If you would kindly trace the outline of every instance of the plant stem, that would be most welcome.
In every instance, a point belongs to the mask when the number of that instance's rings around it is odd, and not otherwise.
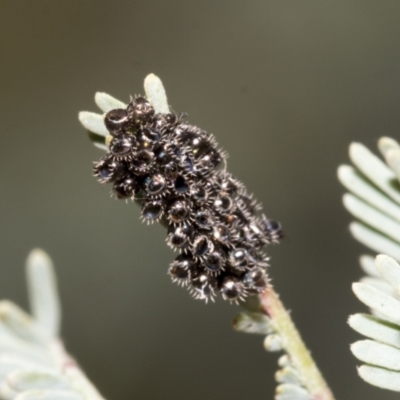
[[[288,312],[280,300],[278,295],[270,285],[260,297],[262,310],[271,318],[274,327],[276,331],[281,337],[284,349],[290,357],[291,362],[300,375],[304,386],[312,396],[312,400],[335,400],[332,393],[306,347]]]

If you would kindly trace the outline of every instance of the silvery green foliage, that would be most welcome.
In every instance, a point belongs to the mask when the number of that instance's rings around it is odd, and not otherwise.
[[[379,277],[372,278],[378,284],[358,282],[353,284],[353,291],[360,300],[371,308],[373,315],[363,314],[355,314],[349,318],[349,323],[352,328],[369,339],[356,342],[351,346],[351,350],[358,359],[365,363],[358,370],[361,377],[373,385],[400,392],[400,303],[398,293],[400,286],[400,266],[395,260],[385,255],[379,255],[376,259],[375,264]]]
[[[344,196],[344,205],[360,222],[351,223],[350,229],[354,237],[362,243],[376,252],[386,254],[399,261],[400,257],[400,185],[399,181],[400,169],[400,146],[393,139],[383,138],[379,142],[379,147],[387,163],[387,165],[361,144],[353,143],[350,147],[350,157],[355,166],[341,166],[338,172],[339,178],[343,184],[351,193]]]
[[[25,312],[12,302],[6,300],[0,301],[0,400],[104,400],[80,369],[74,360],[66,353],[62,342],[58,336],[60,327],[60,308],[54,271],[50,258],[42,250],[33,250],[27,259],[27,274],[30,304],[32,311],[32,316]]]
[[[370,308],[372,314],[357,314],[350,317],[349,323],[352,328],[369,339],[353,343],[351,350],[355,356],[365,364],[358,368],[359,375],[372,385],[400,392],[400,267],[396,260],[400,262],[400,146],[395,140],[388,138],[380,138],[378,145],[385,162],[373,154],[361,144],[353,143],[350,147],[350,157],[354,166],[341,166],[338,171],[339,180],[351,193],[345,194],[343,200],[345,207],[359,220],[350,224],[350,231],[356,239],[377,253],[383,253],[374,260],[373,256],[365,255],[360,258],[361,267],[366,274],[358,283],[353,284],[353,290],[357,297]]]
[[[265,335],[264,348],[270,352],[278,352],[285,351],[285,346],[284,341],[274,326],[273,320],[262,312],[257,297],[247,299],[242,305],[245,310],[237,315],[233,322],[234,329],[241,332],[247,333]],[[275,394],[275,400],[311,400],[312,397],[303,384],[300,373],[296,369],[291,362],[290,358],[286,353],[279,358],[278,363],[279,369],[275,375],[275,379],[278,385]]]

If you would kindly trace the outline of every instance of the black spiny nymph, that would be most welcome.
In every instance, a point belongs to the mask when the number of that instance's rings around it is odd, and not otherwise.
[[[218,149],[215,138],[205,131],[182,120],[182,115],[168,114],[156,114],[153,107],[144,97],[137,96],[130,101],[126,109],[114,109],[105,114],[105,125],[110,134],[108,144],[109,152],[94,165],[94,174],[101,183],[112,183],[115,196],[120,199],[135,199],[140,202],[142,219],[148,222],[160,221],[168,227],[166,243],[180,254],[170,265],[168,272],[174,282],[187,286],[195,298],[207,300],[213,299],[219,292],[225,300],[236,301],[250,294],[261,293],[267,286],[267,259],[263,251],[264,246],[279,240],[282,236],[281,225],[259,214],[261,207],[246,191],[244,185],[222,168],[226,155]]]

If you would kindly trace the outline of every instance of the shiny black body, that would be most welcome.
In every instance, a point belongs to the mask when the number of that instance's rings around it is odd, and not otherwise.
[[[199,128],[183,122],[181,116],[173,114],[156,114],[148,101],[142,97],[133,98],[127,108],[112,110],[105,117],[105,125],[113,137],[109,145],[109,152],[94,166],[94,173],[102,183],[110,182],[113,186],[113,192],[119,199],[136,199],[141,203],[143,219],[150,222],[160,221],[168,226],[167,244],[181,253],[171,264],[169,273],[173,280],[187,286],[194,297],[207,300],[220,293],[224,299],[234,301],[244,298],[248,293],[261,293],[267,285],[266,269],[268,260],[263,252],[263,247],[282,238],[281,224],[269,220],[259,213],[261,208],[252,197],[247,194],[244,185],[224,170],[225,154],[217,148],[215,137]]]

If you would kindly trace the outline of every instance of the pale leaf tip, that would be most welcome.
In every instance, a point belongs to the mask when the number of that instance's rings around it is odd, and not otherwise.
[[[106,113],[114,109],[122,108],[126,108],[126,104],[104,92],[96,92],[95,95],[95,102],[99,108],[100,108],[103,113]]]
[[[105,95],[108,95],[104,92],[103,92],[97,91],[99,92],[95,92],[94,99],[96,103]]]
[[[367,339],[363,339],[365,340],[360,340],[355,342],[350,345],[350,349],[354,356],[362,361],[364,361],[365,357],[370,355],[371,349],[371,344],[373,347],[374,341]]]
[[[147,75],[144,80],[144,86],[146,90],[146,91],[150,88],[156,89],[160,89],[160,88],[164,89],[163,84],[161,80],[158,76],[153,73],[151,73]]]
[[[352,284],[352,288],[353,292],[357,295],[355,296],[359,297],[357,296],[359,292],[365,284],[359,282],[355,282],[353,283]]]
[[[38,265],[43,265],[52,266],[52,262],[50,256],[43,250],[39,248],[34,248],[36,249],[31,250],[27,258],[27,267],[29,268],[33,268],[37,266]]]
[[[80,120],[85,119],[85,117],[89,114],[91,113],[87,111],[80,111],[78,114],[79,121]]]
[[[356,222],[351,222],[349,225],[349,229],[351,234],[357,239],[358,239],[358,236],[363,227],[360,223]]]
[[[165,89],[161,80],[159,77],[152,73],[147,75],[144,81],[144,87],[146,94],[147,98],[153,106],[156,113],[169,113],[169,108],[166,94]]]
[[[356,142],[352,142],[349,147],[349,153],[350,159],[354,162],[361,156],[366,153],[364,152],[367,150],[368,150],[363,144]]]
[[[356,350],[355,350],[357,346],[357,342],[355,343],[350,344],[350,349],[353,354],[354,356],[354,354]]]
[[[85,127],[86,127],[87,121],[92,117],[94,113],[87,111],[80,111],[78,114],[78,118],[81,124]]]
[[[358,142],[352,142],[349,147],[349,151],[351,152],[358,151],[360,149],[364,148],[364,145]]]
[[[153,73],[151,73],[147,75],[145,79],[145,83],[150,81],[152,80],[156,80],[160,82],[161,84],[161,81],[159,77]]]
[[[347,322],[350,327],[353,327],[354,323],[358,318],[358,314],[353,314],[355,315],[350,315],[348,318]]]
[[[348,193],[346,193],[342,196],[342,200],[345,207],[351,212],[352,211],[348,209],[350,208],[354,197]]]
[[[385,155],[389,150],[394,149],[399,149],[399,145],[397,141],[389,137],[381,137],[378,141],[378,147],[382,154]]]
[[[360,377],[365,381],[370,384],[381,388],[398,392],[400,389],[400,374],[399,372],[383,368],[376,367],[371,365],[363,365],[359,367],[358,366],[357,371]]]
[[[348,165],[343,164],[338,167],[337,174],[338,177],[341,182],[346,181],[347,176],[348,178],[349,173],[352,169],[353,168]]]

